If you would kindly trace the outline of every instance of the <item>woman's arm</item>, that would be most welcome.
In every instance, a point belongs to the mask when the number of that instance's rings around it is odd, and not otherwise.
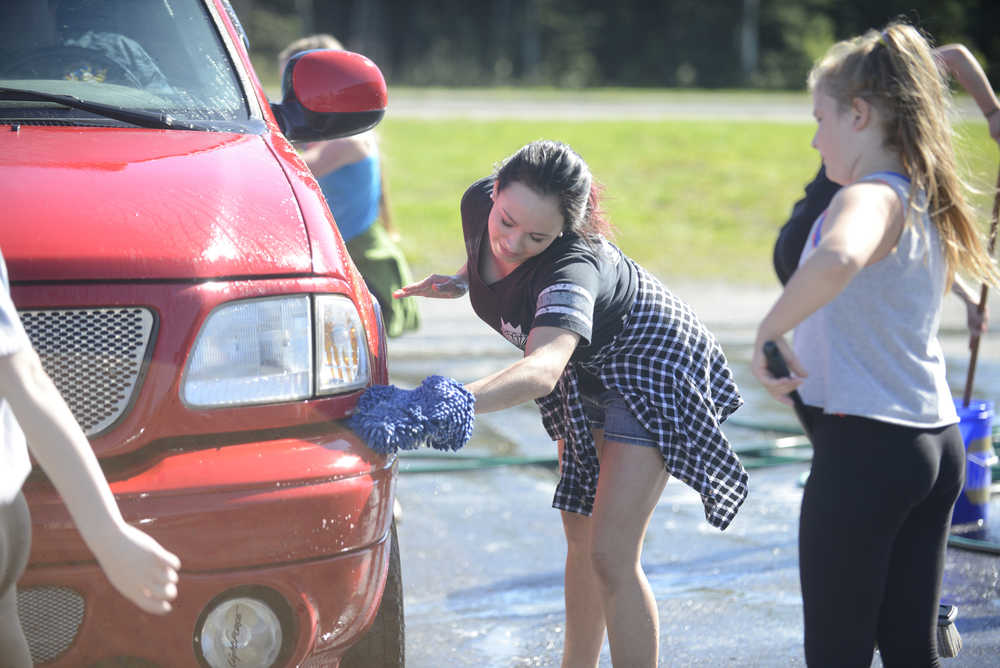
[[[379,209],[379,217],[384,228],[392,241],[398,242],[400,238],[399,232],[396,228],[393,219],[387,191],[387,184],[384,165],[380,165],[380,186]]]
[[[529,334],[523,358],[503,369],[483,378],[469,383],[465,386],[476,398],[476,413],[484,413],[497,411],[545,396],[553,391],[580,339],[578,334],[556,327],[534,327]]]
[[[838,295],[862,268],[884,258],[896,244],[902,227],[902,204],[893,190],[886,185],[874,183],[858,183],[843,189],[834,197],[824,221],[823,235],[819,244],[803,265],[794,273],[779,298],[759,325],[751,366],[754,374],[772,395],[786,403],[784,396],[799,385],[807,372],[782,337],[807,317]],[[769,340],[775,341],[795,376],[777,380],[768,372],[762,350],[763,343]]]
[[[963,44],[948,44],[935,49],[935,53],[949,71],[974,100],[987,120],[991,137],[1000,144],[1000,103],[979,63]]]
[[[360,161],[369,155],[371,149],[369,140],[365,133],[361,135],[311,143],[305,145],[300,148],[299,153],[316,178],[320,178],[346,165]]]
[[[30,450],[61,496],[83,538],[112,584],[127,598],[147,612],[161,614],[168,612],[177,593],[176,584],[180,560],[148,535],[125,522],[89,443],[62,397],[43,368],[34,350],[28,348],[0,358],[0,397],[7,400],[25,436]]]

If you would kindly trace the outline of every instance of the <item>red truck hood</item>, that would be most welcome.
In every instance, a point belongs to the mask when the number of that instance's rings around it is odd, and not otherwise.
[[[159,280],[304,274],[312,272],[309,239],[289,181],[274,155],[259,135],[182,131],[24,127],[0,133],[0,244],[13,280]]]

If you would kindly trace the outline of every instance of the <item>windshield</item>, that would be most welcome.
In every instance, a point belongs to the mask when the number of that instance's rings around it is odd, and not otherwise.
[[[0,87],[71,96],[87,101],[147,113],[164,114],[193,123],[219,121],[228,124],[248,121],[249,111],[237,74],[221,38],[203,0],[1,0],[0,5]],[[110,122],[88,109],[70,108],[51,102],[33,101],[27,98],[0,100],[0,122]]]

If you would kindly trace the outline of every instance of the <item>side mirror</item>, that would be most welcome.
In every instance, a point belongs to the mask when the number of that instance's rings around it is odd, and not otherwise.
[[[376,65],[364,55],[346,51],[321,49],[298,53],[290,59],[284,71],[282,82],[282,103],[270,105],[282,131],[290,141],[318,141],[353,135],[371,129],[383,118],[387,105],[387,90],[384,78]]]

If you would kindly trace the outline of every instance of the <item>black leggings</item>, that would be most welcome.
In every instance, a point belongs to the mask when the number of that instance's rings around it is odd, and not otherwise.
[[[961,491],[965,473],[965,448],[957,425],[934,429],[917,429],[851,416],[832,416],[808,407],[814,452],[811,470],[803,495],[799,532],[800,578],[804,612],[806,661],[809,666],[870,667],[876,642],[885,666],[938,667],[936,635],[939,596],[953,504]]]

